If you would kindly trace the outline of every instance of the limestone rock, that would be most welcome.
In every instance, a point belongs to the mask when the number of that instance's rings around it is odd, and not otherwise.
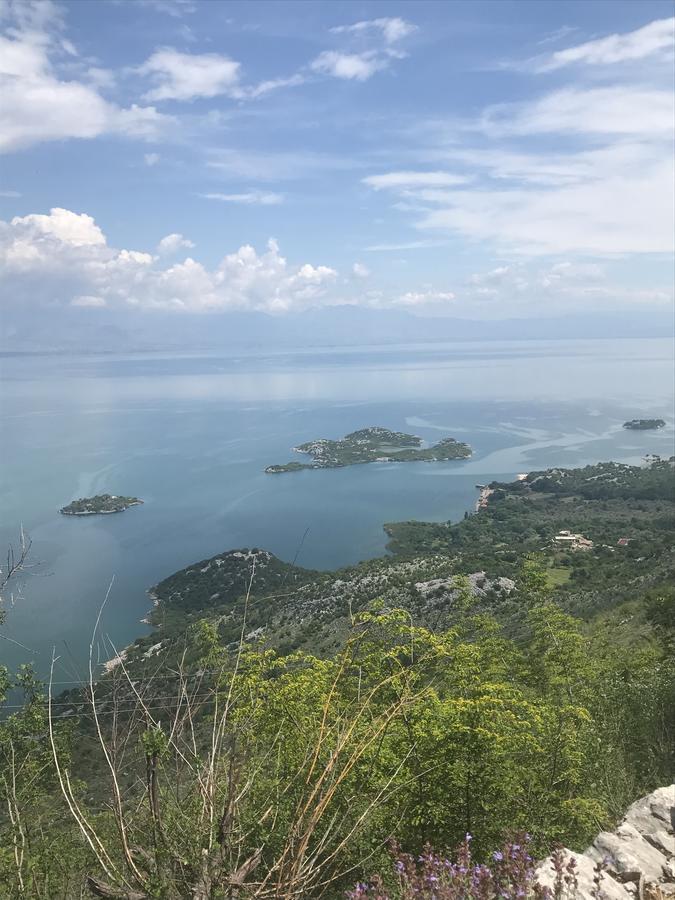
[[[632,804],[625,816],[614,832],[601,832],[582,855],[565,850],[566,860],[573,856],[577,863],[578,881],[576,900],[593,900],[595,868],[597,863],[603,863],[603,877],[600,887],[603,900],[670,900],[675,897],[675,784],[657,790]],[[538,867],[537,874],[541,885],[553,887],[555,876],[550,857]]]
[[[593,896],[595,869],[595,862],[587,854],[581,854],[565,849],[564,851],[566,861],[573,857],[577,864],[577,877],[578,887],[575,895],[575,900],[591,900]],[[604,900],[635,900],[635,895],[630,891],[629,886],[620,883],[605,872],[600,885]],[[553,891],[555,879],[555,872],[552,866],[550,857],[537,868],[537,880],[541,885],[549,888]]]

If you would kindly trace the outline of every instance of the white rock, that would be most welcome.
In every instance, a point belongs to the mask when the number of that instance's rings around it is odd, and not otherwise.
[[[574,900],[592,900],[593,896],[595,869],[595,862],[585,854],[581,854],[565,849],[565,864],[571,857],[577,861],[577,874],[578,888]],[[607,873],[603,873],[601,884],[602,893],[605,900],[634,900],[633,895],[629,889],[612,878]],[[553,889],[555,881],[555,873],[552,867],[550,857],[537,868],[537,879],[542,885]]]
[[[614,832],[601,832],[582,855],[565,850],[566,861],[573,856],[578,865],[578,891],[575,900],[593,900],[594,868],[598,862],[606,863],[601,884],[601,895],[607,900],[633,900],[637,895],[637,884],[632,881],[620,882],[621,875],[640,872],[647,886],[655,885],[660,897],[671,896],[675,873],[675,839],[673,835],[675,820],[675,784],[658,790],[634,803],[628,810],[623,820]],[[542,885],[553,887],[555,876],[550,857],[537,868],[538,879]]]

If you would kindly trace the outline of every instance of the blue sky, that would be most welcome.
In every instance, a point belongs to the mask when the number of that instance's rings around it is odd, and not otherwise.
[[[4,294],[13,306],[117,310],[132,318],[141,309],[175,310],[178,314],[259,310],[276,314],[338,304],[485,319],[558,315],[568,310],[661,312],[673,299],[673,23],[671,3],[653,2],[286,2],[229,2],[190,0],[101,0],[64,3],[0,0],[0,174],[0,261]]]

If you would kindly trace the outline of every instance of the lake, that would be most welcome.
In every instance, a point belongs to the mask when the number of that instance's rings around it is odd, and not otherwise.
[[[145,591],[163,577],[192,562],[235,547],[264,547],[286,560],[310,567],[334,568],[385,553],[383,522],[408,519],[457,520],[475,506],[477,484],[552,465],[573,466],[611,459],[639,464],[646,453],[673,454],[673,345],[668,340],[609,340],[603,341],[498,342],[325,349],[291,353],[247,352],[213,355],[54,356],[20,355],[2,357],[0,532],[1,547],[16,541],[21,524],[32,537],[31,570],[8,606],[0,644],[1,662],[12,667],[33,658],[41,675],[47,673],[53,647],[58,657],[54,678],[65,686],[83,676],[96,614],[113,578],[102,630],[119,649],[144,631],[140,621],[150,605]],[[473,445],[474,456],[463,462],[379,464],[266,476],[264,466],[300,458],[290,447],[316,437],[336,437],[371,424],[412,432],[431,442],[450,435]],[[103,492],[138,495],[146,503],[118,515],[84,518],[62,517],[57,510],[74,498]],[[668,427],[657,432],[626,431],[623,421],[644,416],[665,418]],[[96,644],[97,659],[111,655]]]

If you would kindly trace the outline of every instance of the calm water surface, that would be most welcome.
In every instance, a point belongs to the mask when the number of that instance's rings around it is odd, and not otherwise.
[[[33,658],[44,675],[54,646],[59,657],[56,680],[81,678],[97,611],[114,575],[102,630],[121,648],[145,629],[139,622],[150,605],[145,591],[161,578],[192,562],[238,546],[259,546],[308,567],[333,568],[385,553],[383,522],[407,519],[456,520],[475,505],[476,484],[551,465],[572,466],[610,459],[638,463],[647,452],[673,454],[673,347],[665,340],[477,343],[200,357],[155,355],[67,357],[19,356],[2,358],[0,525],[1,547],[15,540],[21,523],[33,539],[33,568],[8,614],[0,644],[0,660],[11,667]],[[475,450],[470,461],[373,465],[266,476],[264,466],[292,459],[291,446],[315,437],[338,437],[352,430],[375,424],[416,433],[430,443],[450,435],[469,442]],[[58,509],[73,498],[105,492],[139,495],[146,503],[120,515],[78,519],[59,516]],[[669,424],[660,432],[628,432],[621,422],[637,416],[660,416]]]

